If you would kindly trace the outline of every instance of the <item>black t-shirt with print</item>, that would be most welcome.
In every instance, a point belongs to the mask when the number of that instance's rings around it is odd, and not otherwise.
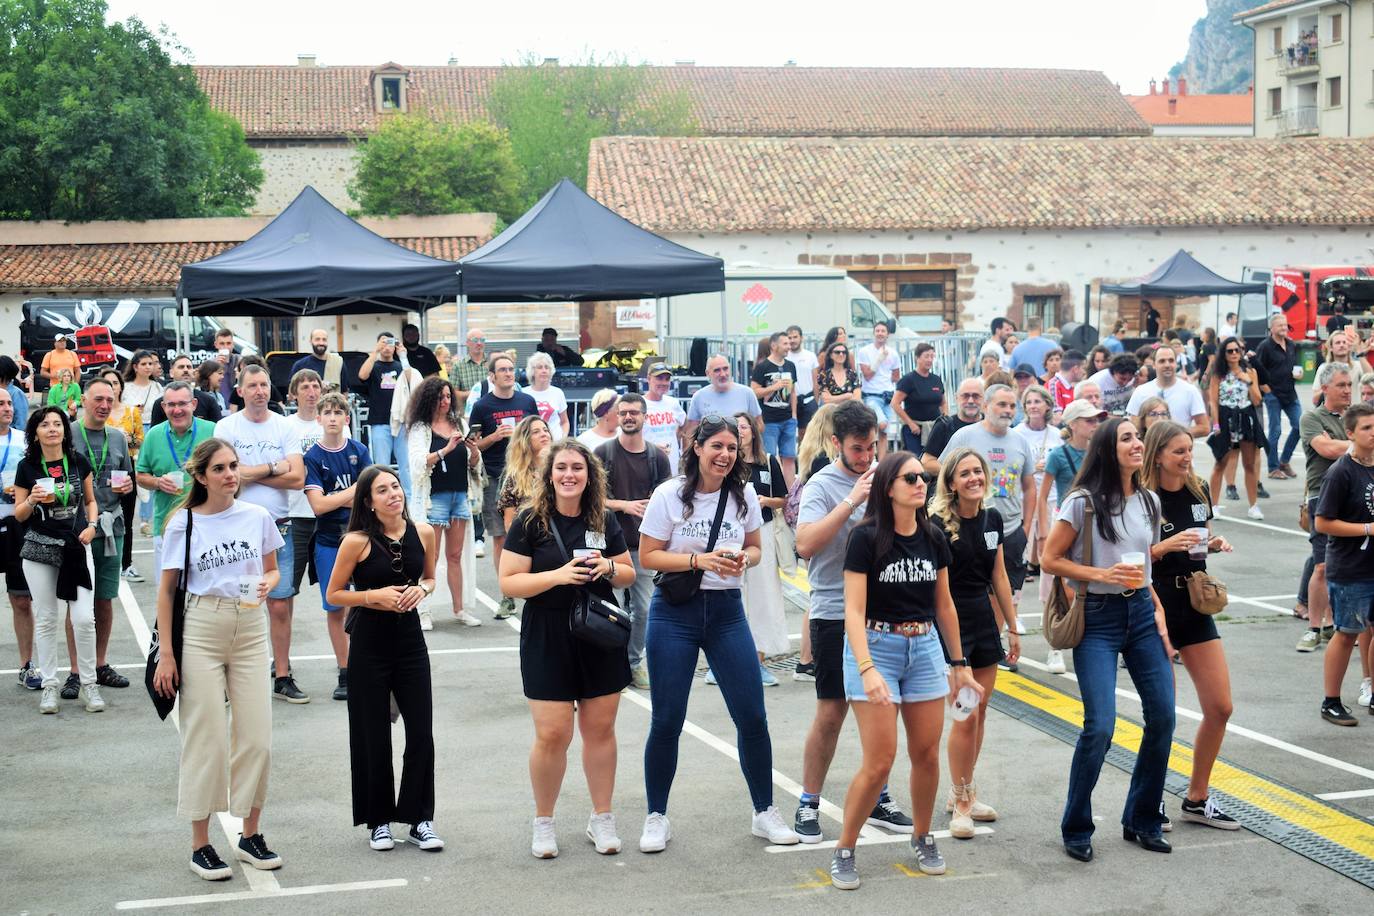
[[[1177,491],[1155,490],[1161,502],[1160,541],[1164,540],[1190,528],[1206,527],[1208,521],[1213,518],[1210,499],[1206,497],[1200,500],[1186,486]],[[1205,559],[1193,559],[1187,550],[1170,552],[1152,563],[1152,578],[1157,582],[1172,582],[1173,577],[1189,575],[1194,572],[1204,570],[1206,565]],[[1208,486],[1203,483],[1204,493],[1208,493]]]
[[[763,387],[767,387],[785,378],[789,378],[795,387],[797,372],[794,364],[786,358],[780,366],[767,357],[755,363],[751,376],[751,381]],[[793,418],[790,399],[792,388],[777,390],[767,396],[759,398],[763,421],[767,423],[781,423]]]
[[[1327,472],[1317,504],[1316,516],[1360,524],[1374,523],[1374,469],[1359,464],[1348,454],[1337,460]],[[1326,560],[1327,581],[1344,582],[1374,579],[1374,548],[1370,538],[1361,535],[1356,537],[1331,536],[1328,542]]]
[[[55,478],[57,497],[50,502],[37,504],[24,527],[26,532],[34,532],[53,538],[62,538],[73,531],[79,532],[88,525],[84,500],[84,481],[92,475],[91,465],[83,455],[74,451],[67,455],[66,488],[63,484],[64,471],[62,460],[44,461],[39,453],[26,455],[16,469],[16,486],[31,491],[36,481],[45,477]],[[63,495],[67,497],[64,504]]]
[[[877,531],[872,524],[864,524],[852,529],[848,541],[844,566],[845,572],[859,572],[867,575],[866,618],[886,622],[931,621],[935,619],[935,595],[938,570],[949,566],[952,560],[946,539],[937,532],[933,538],[918,529],[912,536],[894,535],[891,547],[883,557],[875,557]]]
[[[943,379],[933,372],[924,377],[914,370],[901,378],[897,384],[897,390],[904,393],[902,405],[904,411],[912,420],[925,421],[934,420],[940,416],[945,394]]]
[[[568,556],[561,551],[556,540],[537,525],[531,526],[531,510],[522,510],[516,515],[506,537],[503,549],[531,559],[531,573],[544,572],[559,568],[568,562]],[[569,552],[582,548],[593,547],[600,550],[603,557],[617,557],[629,550],[614,512],[606,511],[604,545],[587,543],[589,537],[582,517],[570,518],[554,512],[554,521],[565,546]],[[526,613],[533,609],[568,614],[574,594],[574,586],[558,586],[525,600]],[[612,587],[604,578],[586,586],[593,594],[603,598],[612,598]],[[596,534],[591,534],[591,540],[597,541]]]
[[[941,519],[932,519],[945,537],[950,554],[949,588],[957,606],[962,601],[987,601],[992,588],[992,580],[998,547],[1003,543],[1003,520],[997,510],[989,507],[982,510],[972,518],[959,518],[959,535],[957,540],[949,540]]]

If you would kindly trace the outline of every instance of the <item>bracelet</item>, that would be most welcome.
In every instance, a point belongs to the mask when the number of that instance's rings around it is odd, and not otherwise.
[[[858,670],[861,675],[872,669],[877,667],[870,657],[858,663]]]
[[[689,556],[689,570],[693,571],[697,570],[697,554],[694,553]]]

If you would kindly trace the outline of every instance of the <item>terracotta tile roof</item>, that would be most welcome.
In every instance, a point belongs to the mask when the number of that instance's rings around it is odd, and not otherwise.
[[[1240,138],[967,139],[963,138],[862,139],[622,138],[595,139],[590,150],[588,192],[636,224],[657,232],[827,231],[1269,225],[1374,225],[1374,142],[1362,140],[1275,141]]]
[[[1279,10],[1306,1],[1304,0],[1272,0],[1272,2],[1265,3],[1256,7],[1233,14],[1232,21],[1237,22],[1255,15]]]
[[[1051,69],[823,68],[656,67],[651,72],[670,89],[685,89],[693,99],[702,134],[717,136],[947,136],[1029,135],[1052,136],[1148,135],[1149,130],[1102,72]],[[358,137],[374,129],[383,116],[375,110],[371,85],[372,66],[196,66],[197,77],[215,107],[238,118],[251,140]],[[407,108],[461,121],[485,117],[484,102],[491,84],[505,69],[500,67],[427,66],[408,69]]]
[[[1244,94],[1165,95],[1165,94],[1125,96],[1128,102],[1146,122],[1154,126],[1248,126],[1253,125],[1254,95]],[[1174,112],[1170,112],[1169,103],[1172,99],[1176,103]]]
[[[218,254],[239,243],[233,242],[191,242],[187,243],[160,243],[52,245],[0,245],[0,290],[171,290],[177,286],[181,265],[200,261]],[[484,240],[470,237],[427,237],[423,238],[397,238],[392,241],[424,254],[454,261],[474,249]]]

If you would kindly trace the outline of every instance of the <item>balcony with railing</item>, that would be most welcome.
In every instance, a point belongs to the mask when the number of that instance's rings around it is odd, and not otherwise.
[[[1317,72],[1319,68],[1319,51],[1316,31],[1301,34],[1298,41],[1289,45],[1279,55],[1279,74],[1290,78]]]
[[[1304,105],[1287,109],[1281,112],[1279,118],[1278,133],[1279,137],[1292,137],[1314,135],[1318,134],[1318,108],[1314,105]]]

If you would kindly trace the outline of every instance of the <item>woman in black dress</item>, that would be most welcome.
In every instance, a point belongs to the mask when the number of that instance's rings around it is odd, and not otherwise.
[[[949,587],[958,615],[961,647],[983,692],[979,705],[966,719],[952,723],[947,749],[952,787],[945,809],[951,814],[950,835],[963,839],[974,837],[974,821],[989,822],[997,820],[996,810],[977,800],[973,774],[982,746],[987,708],[997,679],[997,663],[1003,656],[998,624],[991,601],[994,596],[1007,622],[1009,650],[1006,654],[1008,664],[1016,664],[1020,654],[1015,605],[1003,561],[1003,521],[997,510],[985,505],[991,473],[983,456],[972,448],[958,448],[943,460],[932,507],[932,520],[948,540],[952,560],[949,571]]]
[[[525,600],[520,632],[521,676],[536,730],[529,763],[535,806],[531,852],[538,859],[558,856],[554,819],[575,721],[583,741],[583,764],[594,809],[585,832],[600,854],[614,854],[622,848],[611,809],[617,754],[614,728],[620,692],[632,682],[626,651],[600,649],[573,636],[568,623],[574,591],[580,587],[609,600],[613,589],[631,585],[636,575],[620,525],[605,505],[607,490],[605,470],[586,446],[573,438],[555,442],[541,464],[530,507],[520,510],[508,532],[498,572],[501,594]]]
[[[395,848],[389,824],[394,820],[413,825],[405,838],[425,850],[437,851],[445,845],[432,829],[435,804],[435,753],[432,729],[431,665],[416,606],[435,590],[436,536],[430,524],[410,520],[400,479],[391,467],[371,464],[358,475],[348,532],[341,543],[325,600],[347,609],[345,628],[350,635],[348,705],[354,823],[369,827],[371,848],[380,851]],[[391,697],[405,722],[406,741],[399,796],[394,791],[391,734]]]

